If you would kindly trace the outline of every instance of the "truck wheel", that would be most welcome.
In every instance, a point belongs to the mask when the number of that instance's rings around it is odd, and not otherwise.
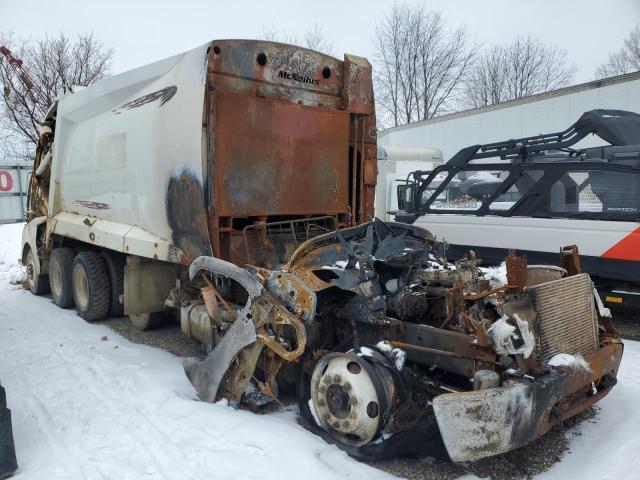
[[[104,261],[106,267],[109,275],[111,296],[110,301],[109,315],[112,317],[120,317],[124,316],[124,307],[120,300],[121,296],[124,292],[124,268],[126,261],[124,256],[116,253],[105,252],[101,252],[101,256]]]
[[[134,314],[129,314],[128,317],[134,327],[138,330],[144,331],[154,329],[168,322],[171,312],[161,311],[161,312]]]
[[[47,274],[35,275],[38,260],[30,247],[27,254],[26,268],[27,272],[27,283],[31,292],[36,295],[42,295],[49,292],[50,288],[49,283],[49,278]]]
[[[85,251],[78,254],[73,264],[73,295],[78,315],[87,321],[93,321],[100,320],[106,317],[109,311],[110,300],[111,296],[109,278],[105,264],[99,253],[92,251]]]
[[[53,301],[58,306],[62,308],[69,308],[74,306],[74,302],[72,284],[72,273],[75,254],[71,248],[62,247],[64,248],[56,248],[52,251],[49,262],[49,279]]]

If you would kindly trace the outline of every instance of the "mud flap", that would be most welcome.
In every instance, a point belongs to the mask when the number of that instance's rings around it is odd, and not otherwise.
[[[238,319],[232,325],[222,339],[210,354],[202,361],[192,358],[185,359],[183,365],[186,375],[194,386],[201,400],[211,403],[215,402],[217,393],[222,379],[234,359],[241,350],[257,340],[254,324],[248,319]]]
[[[18,469],[17,464],[12,430],[11,417],[11,412],[6,406],[6,401],[5,392],[2,386],[0,386],[0,479],[8,478]]]

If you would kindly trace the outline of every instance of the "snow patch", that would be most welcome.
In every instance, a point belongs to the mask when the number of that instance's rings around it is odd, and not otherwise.
[[[366,356],[371,357],[374,355],[372,350],[369,348],[365,346],[361,346],[358,353],[358,356]]]
[[[533,351],[535,343],[535,339],[533,334],[529,329],[529,323],[523,320],[515,313],[512,319],[505,316],[494,322],[492,326],[487,330],[487,334],[491,337],[495,345],[497,353],[502,355],[509,354],[515,355],[520,353],[527,359]],[[522,345],[515,347],[514,340],[522,340]],[[515,321],[516,325],[508,322]]]
[[[318,415],[317,414],[314,404],[312,399],[309,399],[308,404],[308,406],[313,417],[315,421],[318,425],[322,425],[322,424]]]
[[[391,360],[398,371],[402,371],[404,364],[406,360],[406,352],[399,348],[394,348],[390,343],[385,341],[380,341],[375,347],[382,352]]]
[[[22,231],[24,227],[24,223],[11,224],[1,225],[0,236],[0,282],[6,282],[15,285],[22,284],[26,279],[26,269],[19,264],[19,260],[21,256],[21,245]]]
[[[550,359],[548,363],[549,366],[558,367],[568,367],[568,368],[576,371],[588,373],[591,372],[591,368],[587,361],[583,357],[582,355],[578,354],[573,355],[564,353],[559,353]]]
[[[387,291],[392,292],[396,292],[398,289],[398,279],[394,278],[389,280],[385,283],[385,287]]]
[[[611,312],[609,308],[605,307],[599,294],[594,284],[593,288],[594,296],[596,300],[598,311],[601,317],[606,318],[611,318],[612,316]]]
[[[493,288],[504,285],[508,283],[506,271],[506,263],[502,262],[499,266],[491,267],[479,267],[479,269],[487,280],[488,280]]]

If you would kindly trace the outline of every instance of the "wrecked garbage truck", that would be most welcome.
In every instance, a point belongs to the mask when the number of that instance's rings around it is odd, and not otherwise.
[[[378,459],[400,455],[448,455],[455,461],[474,460],[520,447],[599,400],[614,387],[623,347],[606,310],[597,302],[589,275],[554,267],[530,265],[514,253],[506,259],[506,283],[486,278],[473,251],[452,265],[436,256],[432,235],[416,226],[372,220],[376,169],[375,120],[370,66],[365,59],[346,55],[342,61],[301,48],[271,42],[224,40],[103,81],[60,98],[43,123],[32,179],[28,221],[23,234],[23,258],[31,291],[39,295],[50,289],[54,303],[63,308],[74,307],[87,322],[126,314],[137,329],[148,329],[168,320],[178,322],[182,331],[205,345],[203,359],[185,359],[184,369],[202,401],[225,399],[256,410],[279,402],[298,401],[303,425],[359,459]]]

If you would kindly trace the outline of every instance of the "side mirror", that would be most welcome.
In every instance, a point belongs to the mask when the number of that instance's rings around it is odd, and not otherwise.
[[[414,204],[414,200],[416,185],[404,183],[397,186],[397,196],[398,206],[399,210],[407,212],[413,212],[415,209]]]

